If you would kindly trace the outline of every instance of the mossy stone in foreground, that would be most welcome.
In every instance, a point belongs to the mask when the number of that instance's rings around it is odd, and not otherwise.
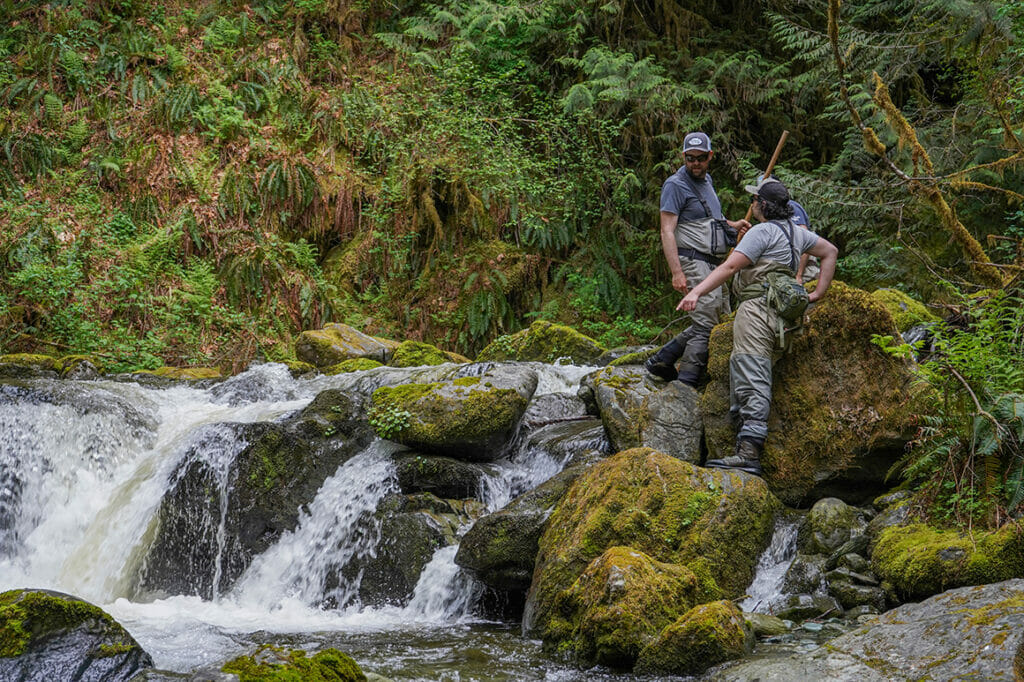
[[[56,680],[60,679],[121,681],[131,678],[140,670],[153,665],[150,657],[121,625],[99,607],[69,595],[43,590],[11,590],[0,595],[0,680]],[[74,678],[67,676],[74,670]]]
[[[925,305],[899,290],[886,288],[872,292],[871,297],[885,306],[893,318],[897,328],[901,333],[919,324],[925,324],[939,321],[938,317],[931,312]]]
[[[747,474],[701,468],[648,448],[637,448],[618,453],[594,465],[574,482],[553,512],[542,537],[524,619],[525,631],[543,635],[559,616],[555,605],[561,593],[570,588],[593,560],[614,546],[630,547],[659,562],[686,566],[706,584],[715,583],[726,597],[740,596],[752,579],[757,558],[770,539],[775,515],[781,506],[761,479]],[[549,636],[560,637],[558,628],[552,629]]]
[[[556,597],[554,616],[548,625],[545,637],[548,642],[573,655],[579,662],[600,664],[626,670],[632,666],[642,648],[654,640],[660,631],[697,603],[720,596],[716,587],[704,583],[690,570],[683,566],[655,561],[648,556],[628,547],[613,547],[591,562],[572,586]]]
[[[582,365],[591,364],[607,350],[593,339],[578,332],[569,327],[539,320],[534,322],[529,328],[513,334],[499,337],[480,352],[477,361],[535,361],[551,363],[563,358],[567,359],[571,364]]]
[[[287,650],[271,646],[266,644],[250,656],[241,656],[230,661],[222,667],[222,671],[237,675],[240,682],[366,682],[367,677],[352,658],[334,648],[328,648],[309,658],[303,650]]]
[[[636,667],[637,672],[649,674],[696,675],[717,664],[743,657],[753,649],[754,638],[740,611],[731,601],[721,600],[696,606],[663,630],[658,638],[641,652]]]
[[[1011,524],[998,531],[976,531],[968,535],[955,530],[940,530],[924,524],[914,524],[903,527],[890,527],[882,531],[872,553],[872,568],[879,577],[892,584],[900,596],[908,600],[924,598],[954,587],[992,583],[1018,577],[1024,576],[1024,534]]]

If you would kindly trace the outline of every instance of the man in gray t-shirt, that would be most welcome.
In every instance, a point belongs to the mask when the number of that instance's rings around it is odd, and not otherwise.
[[[821,258],[821,270],[816,287],[810,294],[811,303],[820,299],[828,289],[834,274],[838,251],[834,245],[810,231],[797,228],[792,219],[793,209],[787,203],[790,198],[786,187],[777,180],[767,179],[745,189],[753,194],[753,214],[759,221],[745,235],[727,259],[687,294],[677,308],[692,311],[701,298],[735,275],[733,287],[740,300],[733,324],[733,345],[730,360],[730,411],[739,424],[734,455],[706,461],[706,466],[737,469],[761,475],[760,459],[766,437],[771,398],[773,364],[781,354],[778,336],[780,317],[768,302],[765,285],[775,274],[784,273],[794,277],[801,254],[808,253]]]
[[[728,252],[726,225],[735,230],[750,226],[746,220],[732,221],[725,220],[711,177],[707,172],[713,154],[709,137],[700,132],[686,134],[683,146],[685,165],[663,183],[660,204],[660,224],[662,249],[672,275],[672,287],[684,293],[701,282]],[[707,348],[710,331],[721,315],[729,311],[729,298],[723,287],[704,298],[698,307],[690,313],[690,326],[651,356],[645,364],[649,372],[666,380],[677,379],[695,388],[703,374],[707,363]],[[678,371],[674,364],[681,358]]]

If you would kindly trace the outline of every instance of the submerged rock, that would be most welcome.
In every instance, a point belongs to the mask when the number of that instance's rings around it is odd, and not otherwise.
[[[1024,580],[1016,579],[1000,583],[952,590],[919,603],[904,605],[881,615],[854,631],[828,641],[826,645],[808,654],[743,662],[722,669],[705,678],[716,682],[737,682],[757,679],[763,682],[788,682],[799,679],[821,682],[889,682],[893,680],[1014,680],[1024,678]]]
[[[500,336],[480,352],[477,361],[535,361],[552,363],[567,360],[569,364],[582,365],[593,364],[607,350],[593,339],[565,326],[538,319],[529,328],[510,335]]]
[[[835,281],[827,296],[811,311],[804,333],[794,338],[790,350],[775,366],[769,433],[762,459],[767,483],[783,502],[794,505],[832,495],[851,502],[865,501],[882,492],[889,467],[902,455],[915,432],[913,417],[928,396],[905,361],[892,357],[872,343],[873,334],[895,334],[895,324],[887,309],[864,292]],[[734,431],[729,419],[729,359],[732,343],[732,321],[717,325],[711,334],[708,373],[710,379],[701,403],[709,459],[730,454],[734,444]]]
[[[100,608],[70,595],[44,590],[13,590],[0,594],[0,679],[14,681],[57,680],[71,682],[118,682],[130,680],[140,671],[153,666],[152,659],[122,626]]]
[[[699,394],[692,388],[680,382],[665,383],[654,379],[641,366],[608,367],[588,377],[586,383],[592,386],[602,419],[611,440],[613,450],[620,451],[635,447],[649,447],[689,462],[699,463],[701,454],[702,421],[699,405]]]
[[[528,634],[541,635],[549,645],[558,646],[566,632],[556,624],[563,618],[556,612],[559,595],[570,588],[593,560],[612,547],[630,547],[654,561],[688,567],[698,577],[718,586],[724,596],[739,597],[750,583],[758,557],[770,540],[779,503],[760,478],[745,474],[705,469],[647,448],[639,448],[619,453],[597,463],[575,481],[555,509],[540,541],[536,567],[524,615],[524,629]],[[632,618],[646,618],[645,613],[632,613]]]

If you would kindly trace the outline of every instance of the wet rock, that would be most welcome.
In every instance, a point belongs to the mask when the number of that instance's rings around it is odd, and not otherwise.
[[[796,505],[831,495],[857,504],[883,492],[888,468],[904,453],[906,443],[915,436],[913,416],[918,411],[917,402],[926,396],[906,362],[883,353],[870,339],[876,334],[895,334],[895,324],[889,312],[868,294],[835,281],[826,298],[811,311],[804,334],[794,338],[789,352],[775,365],[769,435],[762,460],[767,483],[784,503]],[[731,321],[714,327],[709,345],[708,384],[700,405],[710,459],[732,453],[735,433],[729,420],[729,359],[732,343]]]
[[[709,592],[693,572],[682,566],[654,561],[647,555],[627,547],[611,547],[591,562],[571,586],[556,597],[554,612],[558,614],[549,622],[548,633],[551,638],[558,641],[560,650],[570,652],[580,663],[595,663],[617,668],[630,668],[646,645],[653,644],[661,631],[694,606],[713,598],[716,590]],[[652,666],[659,664],[678,648],[672,645],[684,637],[678,636],[652,651],[649,656]]]
[[[591,365],[607,350],[593,339],[565,326],[538,319],[529,328],[513,334],[500,336],[480,352],[477,361],[535,361],[551,363],[562,362],[577,365]]]
[[[358,665],[351,657],[333,648],[324,649],[311,656],[302,650],[289,650],[264,644],[252,654],[238,657],[233,659],[222,666],[222,671],[237,676],[242,680],[321,680],[335,682],[366,682],[367,678]]]
[[[822,594],[798,594],[788,596],[775,615],[785,620],[800,621],[813,618],[818,618],[825,615],[837,616],[843,614],[843,609],[836,599],[830,596]]]
[[[63,364],[59,359],[44,355],[32,354],[7,354],[0,356],[0,380],[11,379],[58,378],[63,368]]]
[[[370,422],[381,437],[401,443],[419,451],[471,461],[494,461],[505,454],[538,382],[536,371],[526,368],[507,368],[503,371],[439,382],[382,387],[373,392],[369,414]]]
[[[0,594],[0,680],[65,680],[69,682],[118,682],[130,680],[141,670],[152,667],[152,659],[120,624],[100,608],[70,595],[44,590],[13,590]]]
[[[1014,526],[1009,525],[998,531],[975,531],[971,534],[933,528],[923,524],[914,524],[904,527],[891,527],[882,531],[872,551],[872,568],[881,579],[891,584],[897,595],[903,600],[916,600],[935,594],[951,587],[989,583],[1024,575],[1024,536]]]
[[[806,555],[798,554],[787,570],[783,580],[783,592],[793,594],[805,593],[809,594],[817,592],[824,585],[825,558],[819,555]]]
[[[696,606],[674,623],[663,630],[656,641],[647,646],[641,653],[637,662],[636,671],[643,674],[696,675],[715,665],[742,657],[753,650],[754,638],[741,613],[731,601],[723,600]]]
[[[498,590],[518,595],[519,601],[530,586],[540,539],[544,526],[554,507],[569,487],[586,470],[582,465],[564,470],[536,488],[517,497],[502,509],[479,519],[461,540],[455,559],[456,564],[472,571],[482,582]]]
[[[881,535],[883,531],[889,528],[899,527],[907,525],[910,519],[910,505],[904,502],[900,503],[898,502],[886,508],[873,518],[869,523],[865,533],[869,540],[873,542]]]
[[[832,578],[829,583],[829,592],[840,604],[845,609],[850,609],[860,606],[867,605],[880,612],[886,608],[886,596],[884,591],[878,587],[865,584],[860,584],[846,580]]]
[[[660,347],[652,345],[640,345],[638,346],[628,346],[611,349],[604,353],[594,362],[595,366],[602,367],[611,365],[618,366],[632,364],[642,364],[644,360],[656,351]]]
[[[557,645],[563,633],[551,624],[559,619],[554,604],[559,594],[570,588],[591,562],[611,547],[631,547],[656,561],[686,566],[697,575],[717,584],[725,596],[738,597],[751,582],[758,557],[770,540],[779,504],[759,478],[746,474],[704,469],[646,447],[617,453],[595,464],[574,482],[555,509],[540,541],[536,567],[523,619],[525,633],[540,634],[549,645]],[[637,613],[631,616],[642,619],[645,614]]]
[[[841,547],[853,537],[862,534],[866,526],[866,522],[859,510],[835,498],[827,498],[817,501],[809,512],[806,523],[801,529],[799,544],[801,550],[809,554],[824,554],[829,555]]]
[[[855,527],[852,537],[841,545],[829,555],[826,565],[827,570],[832,570],[836,568],[843,557],[852,556],[858,556],[865,557],[869,555],[869,539],[866,533],[859,535],[859,530]]]
[[[790,628],[785,621],[780,618],[771,615],[753,612],[745,612],[743,615],[750,629],[756,637],[773,637],[783,635],[789,632]]]
[[[716,682],[735,682],[758,679],[767,682],[787,682],[798,679],[820,682],[888,682],[894,680],[1011,680],[1020,678],[1024,671],[1024,580],[1015,579],[1006,582],[951,590],[920,603],[904,605],[872,619],[855,630],[829,641],[828,645],[804,655],[744,662],[717,671],[706,679]]]
[[[872,503],[879,512],[890,508],[900,503],[909,501],[913,494],[908,490],[900,490],[882,495],[876,498]]]
[[[680,382],[665,383],[654,379],[642,367],[628,366],[607,368],[587,377],[586,382],[592,385],[602,420],[608,432],[614,452],[640,446],[649,447],[689,462],[700,462],[702,430],[698,392]]]
[[[346,360],[362,358],[368,358],[385,364],[389,361],[394,350],[399,344],[393,341],[372,337],[344,324],[332,323],[319,330],[311,330],[302,332],[296,342],[296,355],[298,359],[320,368],[331,366]]]
[[[95,359],[88,356],[75,355],[61,358],[62,369],[61,370],[61,379],[78,381],[89,380],[94,380],[100,377],[101,372]]]
[[[870,572],[870,561],[861,555],[854,553],[844,553],[837,559],[836,566],[848,569],[853,572],[862,574]]]
[[[597,419],[588,417],[552,423],[528,432],[522,445],[523,451],[542,451],[550,460],[570,466],[578,464],[591,464],[611,453],[611,446],[603,424]]]
[[[321,392],[306,408],[276,423],[216,424],[203,431],[192,444],[161,503],[156,536],[142,572],[140,588],[144,593],[199,595],[207,599],[230,588],[256,555],[271,546],[284,532],[296,528],[301,508],[312,501],[321,485],[343,463],[366,447],[373,439],[373,432],[362,418],[357,404],[344,394],[334,389]],[[218,556],[220,583],[213,584]],[[224,537],[218,539],[218,529],[223,523]]]
[[[429,492],[441,498],[451,498],[460,499],[478,496],[485,472],[480,466],[449,458],[425,455],[413,452],[406,451],[394,455],[399,486],[403,493]]]
[[[535,397],[531,401],[522,418],[523,427],[529,429],[539,428],[550,424],[579,419],[589,416],[586,402],[577,395],[570,393],[549,393]]]

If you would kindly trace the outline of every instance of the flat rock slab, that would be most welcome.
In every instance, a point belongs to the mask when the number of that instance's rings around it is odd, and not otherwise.
[[[892,610],[854,631],[833,639],[810,654],[785,658],[748,661],[718,671],[704,678],[718,682],[758,679],[763,682],[786,681],[804,679],[819,682],[879,682],[895,680],[1019,680],[1024,678],[1024,579],[1014,579],[998,583],[950,590],[920,603],[907,604]]]

